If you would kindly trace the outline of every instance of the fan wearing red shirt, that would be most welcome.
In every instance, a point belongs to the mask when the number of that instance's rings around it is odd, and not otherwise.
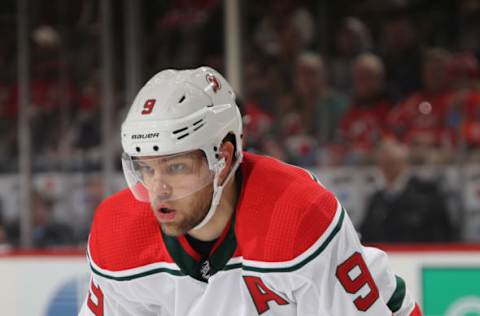
[[[342,119],[340,123],[340,138],[343,143],[352,146],[349,157],[368,156],[370,151],[381,138],[383,134],[385,126],[385,120],[392,104],[384,94],[384,67],[380,58],[372,54],[365,54],[358,57],[355,61],[352,67],[353,89],[352,105]]]
[[[422,72],[423,88],[409,96],[398,104],[398,105],[390,114],[388,120],[388,124],[395,135],[401,140],[409,144],[415,145],[432,146],[439,146],[446,131],[446,115],[448,106],[451,101],[452,94],[449,88],[448,73],[448,66],[450,59],[450,55],[446,50],[434,48],[425,53],[422,68]]]

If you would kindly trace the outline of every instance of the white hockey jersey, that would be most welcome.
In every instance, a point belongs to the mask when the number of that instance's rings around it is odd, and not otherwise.
[[[189,244],[184,236],[172,237],[163,234],[148,204],[137,202],[127,189],[102,202],[96,213],[89,240],[88,258],[92,273],[89,292],[80,312],[80,316],[120,316],[129,315],[164,316],[289,315],[345,316],[349,315],[382,316],[419,316],[421,313],[400,277],[395,276],[389,267],[386,254],[379,250],[362,246],[346,212],[334,196],[303,170],[267,157],[246,153],[241,168],[243,182],[240,195],[234,215],[207,258],[202,258]]]

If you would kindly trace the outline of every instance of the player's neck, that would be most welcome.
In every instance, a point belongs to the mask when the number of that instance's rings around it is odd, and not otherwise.
[[[190,231],[189,230],[188,234],[197,239],[203,241],[210,241],[218,238],[222,233],[229,221],[234,211],[236,204],[238,196],[237,189],[237,183],[235,175],[233,175],[229,182],[225,185],[223,193],[219,204],[213,216],[206,225],[199,229]]]

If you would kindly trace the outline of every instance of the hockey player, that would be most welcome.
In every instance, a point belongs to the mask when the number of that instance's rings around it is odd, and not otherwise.
[[[379,250],[362,246],[346,212],[333,194],[316,181],[314,176],[306,171],[271,158],[242,151],[242,121],[231,86],[219,73],[207,66],[191,70],[166,70],[157,74],[140,90],[122,126],[123,168],[129,188],[106,199],[97,209],[89,237],[88,258],[92,273],[88,294],[79,315],[158,315],[167,316],[192,315],[316,315],[320,316],[375,315],[415,316],[421,314],[403,281],[390,270],[386,254]]]

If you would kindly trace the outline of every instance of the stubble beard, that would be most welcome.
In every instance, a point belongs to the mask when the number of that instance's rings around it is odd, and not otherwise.
[[[194,195],[191,199],[192,201],[189,206],[187,206],[181,210],[176,211],[180,213],[177,215],[183,217],[178,221],[171,222],[165,223],[160,223],[160,226],[164,234],[174,237],[184,234],[191,230],[196,226],[204,219],[208,212],[210,208],[212,197],[213,190],[210,186],[198,192],[193,194]]]

